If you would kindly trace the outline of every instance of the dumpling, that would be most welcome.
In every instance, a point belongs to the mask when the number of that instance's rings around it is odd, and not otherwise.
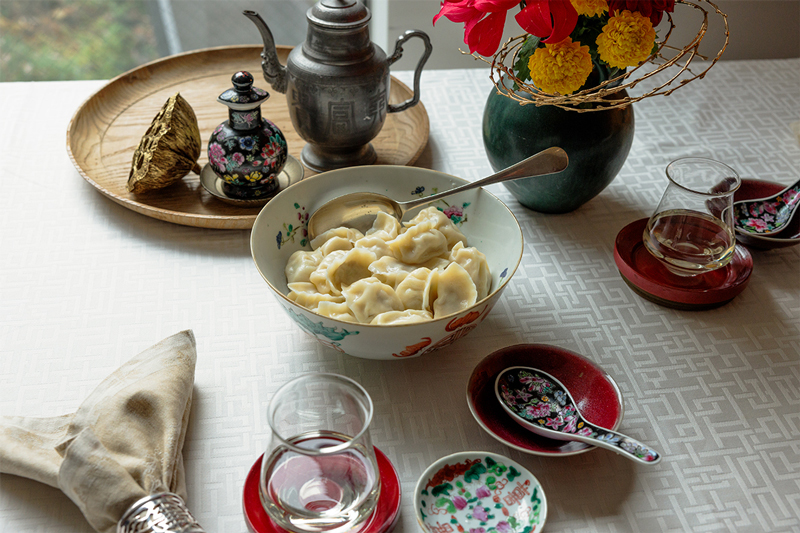
[[[329,277],[329,270],[332,263],[341,260],[348,252],[339,250],[332,252],[323,258],[318,266],[309,276],[309,281],[314,284],[320,293],[339,295],[341,294],[340,287],[335,284]]]
[[[342,290],[342,293],[345,297],[347,305],[360,323],[370,323],[377,315],[390,311],[403,311],[403,305],[392,287],[383,283],[376,278],[370,277],[355,282]]]
[[[346,322],[357,323],[359,322],[352,313],[346,303],[339,303],[331,301],[320,301],[315,311],[317,314]]]
[[[491,279],[488,264],[485,255],[479,251],[474,247],[466,247],[461,243],[457,243],[452,249],[450,255],[450,260],[462,266],[468,273],[472,279],[476,287],[477,293],[477,299],[480,300],[487,296],[491,288]]]
[[[463,242],[466,246],[467,238],[457,228],[452,222],[449,217],[440,210],[432,206],[422,210],[413,218],[408,223],[408,225],[420,225],[440,231],[445,237],[448,243],[448,249],[450,249],[458,242]]]
[[[290,291],[287,297],[291,300],[304,307],[311,310],[315,310],[319,303],[326,301],[331,302],[341,303],[345,301],[345,297],[320,293],[314,284],[307,282],[297,282],[288,284]]]
[[[395,217],[383,212],[379,212],[375,220],[371,229],[366,232],[366,236],[375,235],[380,235],[381,237],[388,236],[385,240],[390,240],[397,237],[401,228],[399,221]]]
[[[449,254],[446,258],[440,257],[435,257],[418,266],[426,267],[432,270],[437,268],[444,269],[452,262],[449,258]]]
[[[446,254],[449,249],[446,238],[439,230],[428,228],[423,224],[410,227],[396,238],[389,242],[390,248],[396,258],[408,264],[418,264],[423,263],[432,258]]]
[[[385,256],[370,264],[369,269],[373,276],[396,289],[399,283],[411,272],[418,268],[417,266],[405,264],[390,256]]]
[[[326,242],[334,237],[338,237],[347,239],[354,242],[364,236],[360,231],[352,228],[342,227],[338,227],[326,231],[312,240],[310,244],[311,244],[312,249],[316,250]]]
[[[285,275],[288,283],[301,282],[308,282],[311,273],[317,268],[323,257],[322,252],[314,251],[298,250],[291,255],[285,267]]]
[[[433,317],[429,311],[427,311],[412,309],[401,311],[390,311],[379,314],[372,320],[371,324],[376,325],[394,325],[407,324],[430,321]]]
[[[433,304],[433,313],[435,318],[459,312],[475,304],[477,300],[477,291],[475,285],[467,271],[457,263],[452,263],[445,270],[438,275],[437,296]]]
[[[415,270],[408,275],[397,287],[396,292],[405,309],[431,310],[431,304],[436,298],[436,289],[439,272],[438,270],[432,270],[423,267]]]
[[[335,251],[346,251],[351,250],[354,246],[353,241],[345,237],[334,236],[323,243],[317,250],[321,252],[324,257]]]
[[[385,256],[393,256],[390,248],[386,240],[375,234],[368,235],[354,242],[354,247],[367,249],[375,254],[376,258],[380,259]]]
[[[324,283],[331,294],[341,294],[341,289],[363,278],[370,277],[369,265],[376,260],[375,254],[364,248],[355,248],[346,252],[336,252],[335,258],[327,264],[324,273]],[[323,283],[323,274],[319,273],[325,261],[323,261],[318,269],[310,276],[311,280],[315,285]]]

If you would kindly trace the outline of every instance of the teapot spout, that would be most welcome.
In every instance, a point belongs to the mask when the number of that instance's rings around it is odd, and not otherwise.
[[[264,46],[261,56],[262,60],[261,64],[264,78],[271,86],[275,90],[281,93],[285,93],[287,85],[286,67],[281,64],[278,58],[276,47],[273,36],[269,28],[263,19],[257,12],[249,10],[244,10],[243,14],[253,22],[257,27],[261,35]]]

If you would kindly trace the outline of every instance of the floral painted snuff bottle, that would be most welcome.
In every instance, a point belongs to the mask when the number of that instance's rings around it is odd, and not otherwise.
[[[210,164],[215,173],[224,181],[223,190],[232,197],[247,199],[262,197],[276,192],[279,187],[278,176],[286,163],[288,151],[285,137],[279,128],[261,115],[261,104],[269,98],[269,94],[264,90],[253,87],[253,77],[249,72],[239,71],[232,76],[233,87],[223,92],[216,100],[228,107],[229,119],[221,124],[212,132],[208,145],[208,155]]]

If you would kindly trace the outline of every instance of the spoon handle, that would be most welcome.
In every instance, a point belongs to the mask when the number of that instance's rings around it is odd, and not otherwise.
[[[490,176],[477,181],[465,184],[459,187],[426,197],[405,202],[399,203],[404,212],[414,208],[437,200],[441,198],[476,188],[506,181],[555,173],[564,170],[568,165],[568,157],[565,151],[558,147],[551,147],[527,158]]]
[[[591,429],[592,433],[591,436],[586,436],[580,439],[587,443],[600,447],[606,448],[629,458],[645,464],[652,465],[658,463],[661,459],[662,455],[647,445],[623,434],[596,426],[586,422],[584,427]]]

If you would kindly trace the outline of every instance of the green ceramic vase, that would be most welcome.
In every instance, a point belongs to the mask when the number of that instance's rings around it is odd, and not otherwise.
[[[483,141],[490,164],[496,172],[549,147],[558,146],[568,152],[569,167],[560,173],[538,177],[505,182],[504,185],[522,205],[537,212],[548,213],[566,213],[576,209],[596,196],[611,183],[624,164],[632,144],[634,133],[634,106],[581,113],[549,105],[537,106],[533,104],[522,105],[493,88],[485,106],[482,129]],[[627,95],[623,90],[617,97]]]

